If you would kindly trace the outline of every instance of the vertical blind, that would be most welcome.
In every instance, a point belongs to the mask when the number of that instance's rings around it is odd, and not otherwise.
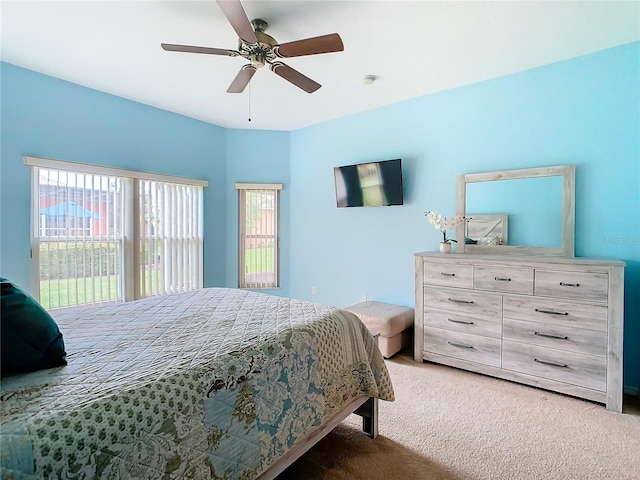
[[[202,187],[161,182],[139,180],[140,240],[140,296],[145,297],[169,293],[176,293],[201,287],[203,238],[202,213]]]
[[[121,302],[156,295],[190,290],[203,287],[203,188],[208,185],[207,181],[32,157],[24,157],[25,165],[33,167],[33,204],[32,255],[38,276],[31,289],[47,309]]]
[[[279,260],[279,192],[283,185],[279,184],[236,184],[239,194],[239,287],[261,289],[279,287],[279,274],[278,270]]]
[[[124,301],[121,285],[122,219],[123,191],[121,179],[115,177],[54,170],[41,168],[38,172],[37,232],[40,287],[40,301],[45,308],[56,308],[118,302]]]

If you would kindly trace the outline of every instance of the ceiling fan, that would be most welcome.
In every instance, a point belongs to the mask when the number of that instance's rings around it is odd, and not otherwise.
[[[256,19],[250,22],[239,0],[216,0],[227,19],[239,37],[238,50],[232,50],[195,46],[161,43],[162,48],[167,51],[209,54],[235,57],[240,56],[251,62],[242,67],[228,88],[226,93],[242,93],[257,70],[267,64],[273,72],[300,88],[308,93],[312,93],[319,89],[321,85],[277,59],[343,51],[344,47],[340,36],[336,33],[280,44],[272,37],[264,32],[268,25],[266,21],[260,19]]]

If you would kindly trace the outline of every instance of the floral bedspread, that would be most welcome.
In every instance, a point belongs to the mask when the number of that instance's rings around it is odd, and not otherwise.
[[[333,307],[242,290],[212,288],[109,306],[55,314],[56,320],[64,336],[69,365],[1,380],[1,478],[129,479],[253,479],[355,397],[366,395],[392,401],[395,395],[382,357],[365,326],[353,314]]]

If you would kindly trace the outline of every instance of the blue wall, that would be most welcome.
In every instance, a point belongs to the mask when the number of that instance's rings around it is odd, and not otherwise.
[[[451,215],[455,209],[455,177],[463,173],[564,164],[576,164],[576,255],[620,259],[627,261],[625,310],[625,385],[637,389],[640,381],[640,224],[640,42],[606,51],[397,104],[291,132],[229,130],[121,99],[2,63],[2,140],[0,169],[0,272],[25,286],[29,284],[29,170],[21,161],[25,154],[208,179],[211,186],[205,190],[205,286],[237,286],[237,199],[234,182],[284,182],[282,197],[282,288],[275,293],[342,306],[358,302],[364,293],[371,299],[414,305],[413,253],[436,248],[441,236],[423,216],[427,209]],[[400,157],[404,160],[405,206],[336,209],[333,166]]]
[[[576,256],[621,259],[626,262],[625,337],[625,384],[637,388],[640,383],[640,196],[640,42],[413,100],[295,131],[291,138],[291,296],[344,306],[360,301],[361,296],[408,305],[414,305],[414,252],[436,249],[441,235],[425,220],[424,211],[434,210],[444,214],[455,214],[455,178],[461,174],[497,170],[567,164],[576,164]],[[339,165],[402,157],[405,166],[406,205],[399,207],[336,209],[332,167]]]
[[[276,131],[239,130],[228,130],[227,171],[227,230],[226,234],[227,244],[226,249],[227,267],[226,284],[231,287],[238,287],[238,196],[234,183],[282,183],[280,214],[282,220],[280,228],[280,289],[261,291],[288,297],[289,275],[290,277],[289,258],[290,224],[289,220],[290,198],[290,132]]]
[[[224,285],[226,267],[224,253],[226,242],[226,129],[113,96],[7,64],[1,63],[1,93],[0,248],[0,267],[2,274],[25,288],[29,288],[31,169],[23,165],[23,156],[28,155],[165,174],[201,178],[209,181],[209,187],[204,190],[205,223],[204,268],[205,286]]]

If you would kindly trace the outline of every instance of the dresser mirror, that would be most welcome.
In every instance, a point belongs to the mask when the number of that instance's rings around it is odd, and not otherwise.
[[[542,255],[574,257],[575,197],[575,165],[565,165],[460,175],[457,179],[457,190],[456,213],[467,217],[467,222],[460,225],[456,232],[458,253],[483,253],[506,254]]]

